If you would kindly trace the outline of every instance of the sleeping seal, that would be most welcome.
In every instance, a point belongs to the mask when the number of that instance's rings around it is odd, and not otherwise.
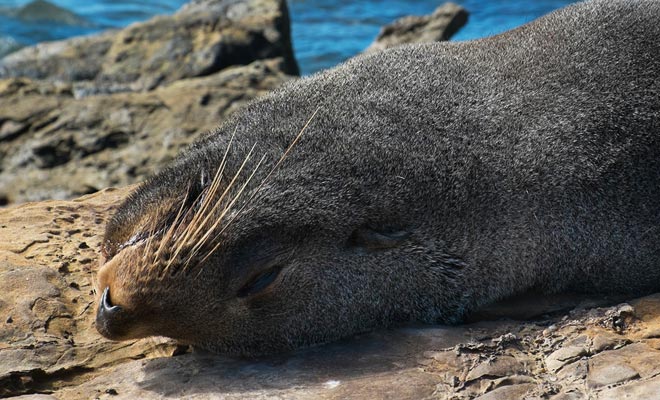
[[[328,341],[369,330],[416,321],[452,324],[482,305],[530,289],[554,292],[566,290],[642,294],[660,289],[660,23],[660,1],[598,0],[572,5],[512,31],[482,40],[407,46],[355,58],[338,67],[294,82],[256,101],[185,151],[173,164],[144,183],[121,205],[108,225],[102,247],[96,326],[102,335],[118,340],[159,334],[229,355],[260,355]]]

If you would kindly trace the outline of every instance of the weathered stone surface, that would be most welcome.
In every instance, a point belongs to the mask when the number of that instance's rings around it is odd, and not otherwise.
[[[248,66],[232,67],[207,77],[181,80],[149,92],[100,95],[77,99],[72,95],[71,85],[50,83],[19,78],[0,81],[0,196],[7,203],[41,200],[45,198],[62,199],[93,192],[108,186],[121,186],[140,181],[172,159],[181,149],[202,133],[213,129],[225,118],[247,101],[271,90],[290,78],[281,72],[281,59],[254,61]]]
[[[634,379],[639,378],[639,374],[636,370],[625,364],[618,364],[606,364],[594,365],[589,371],[589,377],[587,380],[588,385],[595,388],[605,386],[613,385]]]
[[[459,29],[467,23],[468,17],[468,12],[460,6],[453,3],[445,3],[436,9],[431,15],[425,16],[408,16],[401,18],[390,24],[383,27],[374,42],[365,50],[366,52],[377,51],[407,43],[419,43],[449,40]]]
[[[476,400],[499,400],[522,399],[534,389],[535,385],[533,384],[515,384],[513,385],[503,386],[476,398]]]
[[[141,181],[172,159],[179,151],[202,133],[213,129],[232,113],[247,102],[277,87],[298,72],[291,46],[287,8],[285,0],[197,0],[186,5],[173,15],[157,17],[119,31],[43,44],[21,50],[0,60],[0,87],[0,205],[47,199],[71,198],[111,186],[122,186]]]
[[[525,321],[507,320],[501,310],[494,312],[495,321],[482,312],[481,319],[459,327],[421,326],[374,332],[336,343],[263,359],[243,360],[196,352],[188,353],[164,338],[118,343],[106,341],[94,329],[93,281],[97,265],[97,252],[104,225],[118,203],[130,192],[131,187],[117,190],[107,190],[72,201],[51,201],[13,206],[0,210],[0,396],[36,393],[69,399],[150,399],[173,398],[273,399],[277,398],[368,399],[475,399],[551,398],[556,399],[615,398],[655,399],[660,385],[660,346],[657,338],[646,338],[644,333],[660,328],[660,294],[632,301],[625,305],[586,309],[582,300],[570,310]],[[633,316],[622,325],[612,318],[629,314]],[[555,310],[550,297],[540,300]],[[564,297],[557,301],[567,308]]]
[[[295,75],[299,72],[293,56],[290,38],[288,11],[284,0],[198,0],[184,6],[172,16],[159,16],[145,22],[133,24],[125,29],[94,36],[41,44],[17,51],[0,60],[0,78],[22,77],[68,81],[92,81],[79,84],[90,92],[99,91],[104,92],[149,89],[181,79],[209,75],[232,65],[245,65],[257,60],[281,57],[284,61],[284,72]]]
[[[581,357],[587,355],[587,351],[585,347],[581,346],[566,346],[568,347],[563,347],[554,352],[548,357],[546,359],[546,365],[549,370],[555,373],[565,365],[577,361]]]
[[[104,366],[150,355],[168,354],[175,347],[163,340],[153,340],[143,343],[110,343],[99,338],[92,324],[93,306],[93,279],[96,268],[96,254],[103,227],[110,210],[128,193],[128,189],[104,191],[83,199],[67,202],[30,203],[0,211],[0,396],[33,391],[50,391],[57,388],[60,380],[65,381],[71,376]]]
[[[600,393],[598,399],[601,400],[618,400],[623,399],[646,400],[655,400],[659,398],[660,390],[660,376],[655,376],[653,379],[637,381],[631,384],[617,387],[606,390]]]

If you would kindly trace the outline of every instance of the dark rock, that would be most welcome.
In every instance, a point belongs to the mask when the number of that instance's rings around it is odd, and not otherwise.
[[[76,25],[83,26],[90,25],[88,21],[74,13],[64,8],[58,6],[47,1],[41,0],[34,0],[20,7],[13,15],[15,17],[25,21],[38,22],[42,21],[53,22],[65,25]]]
[[[462,7],[453,3],[445,3],[436,9],[431,15],[425,16],[406,16],[382,28],[379,34],[373,43],[367,48],[366,52],[377,51],[403,44],[442,41],[448,40],[463,26],[467,23],[468,17],[468,12]]]
[[[0,60],[0,78],[19,77],[56,80],[71,82],[84,81],[85,91],[79,90],[78,94],[112,93],[120,91],[132,91],[147,90],[185,78],[206,76],[233,65],[246,65],[257,60],[280,57],[283,61],[283,73],[298,75],[298,68],[293,56],[290,35],[288,11],[285,0],[252,0],[245,2],[237,0],[200,0],[187,5],[171,16],[158,16],[146,22],[134,24],[120,31],[108,32],[100,35],[47,43],[19,50]]]

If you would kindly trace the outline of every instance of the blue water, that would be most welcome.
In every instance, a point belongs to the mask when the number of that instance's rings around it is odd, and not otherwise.
[[[302,73],[307,74],[332,66],[360,52],[370,44],[379,32],[380,27],[404,15],[421,15],[431,13],[443,0],[289,0],[294,48]],[[11,16],[7,12],[26,4],[28,0],[0,0],[0,55],[17,46],[93,33],[111,28],[120,28],[137,21],[143,21],[154,15],[173,13],[187,0],[50,0],[55,4],[75,13],[85,19],[85,24],[71,26],[47,22],[27,22]],[[573,2],[569,0],[453,0],[471,12],[468,23],[452,40],[466,40],[496,34],[530,21],[548,12]]]

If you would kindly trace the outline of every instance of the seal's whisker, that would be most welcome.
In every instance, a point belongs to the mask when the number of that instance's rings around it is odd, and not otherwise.
[[[183,199],[175,217],[170,226],[165,233],[161,239],[157,250],[154,255],[159,256],[160,254],[167,245],[174,235],[175,232],[180,223],[181,218],[184,214],[185,205],[187,201],[189,193],[187,192]]]
[[[199,212],[196,213],[192,220],[188,225],[186,229],[186,234],[179,240],[179,245],[175,251],[172,260],[174,260],[185,246],[194,246],[193,242],[198,242],[197,238],[204,227],[207,224],[208,220],[222,203],[225,196],[230,191],[244,167],[251,157],[256,144],[254,144],[236,173],[213,207],[211,210],[208,210],[203,214]],[[193,256],[189,256],[183,266],[184,270],[189,263],[192,257]],[[200,220],[204,214],[205,218]]]
[[[203,190],[194,203],[197,204],[203,196],[202,204],[199,208],[199,211],[194,213],[192,220],[187,225],[177,241],[178,245],[174,253],[176,255],[172,258],[175,259],[184,246],[192,232],[198,221],[204,213],[206,206],[215,195],[220,186],[220,182],[227,162],[227,157],[235,136],[238,126],[234,130],[231,136],[224,153],[211,185]],[[194,212],[195,206],[194,204],[189,209],[186,215],[186,221],[190,212]]]
[[[194,218],[189,225],[190,229],[190,237],[194,240],[197,236],[202,228],[207,224],[208,220],[215,211],[224,198],[224,191],[219,198],[215,200],[215,204],[211,207],[211,202],[210,198],[215,198],[219,190],[220,186],[221,176],[211,187],[207,198],[209,199],[204,206],[199,209]],[[223,162],[222,169],[226,166]],[[234,180],[233,178],[229,185],[231,185]],[[186,241],[189,237],[185,237]]]
[[[191,206],[187,209],[182,222],[187,221],[192,217],[192,221],[188,222],[183,228],[182,232],[178,235],[177,240],[173,243],[176,247],[172,257],[168,263],[167,267],[175,260],[177,256],[184,246],[186,239],[191,233],[190,227],[194,220],[196,215],[197,215],[195,211],[196,205],[203,201],[203,197],[205,193],[205,189],[198,196]]]
[[[222,180],[222,174],[226,165],[226,160],[223,159],[216,173],[212,182],[203,192],[203,197],[199,206],[188,226],[193,237],[195,236],[192,229],[199,226],[201,218],[207,215],[211,206],[212,202],[220,187],[220,183]]]
[[[213,208],[208,212],[207,211],[203,220],[194,224],[192,223],[189,225],[197,229],[191,234],[192,238],[195,242],[199,242],[198,237],[213,214],[221,204],[227,194],[231,189],[241,173],[247,163],[252,156],[256,144],[254,144],[243,161],[237,172],[229,183],[227,187],[223,192],[220,197],[216,202]],[[201,219],[201,213],[200,216]]]
[[[192,227],[196,226],[200,216],[206,215],[213,199],[219,190],[222,177],[227,161],[227,157],[239,125],[237,125],[234,130],[226,148],[219,166],[206,194],[206,196],[203,202],[195,216],[195,219],[188,225]]]
[[[191,250],[190,255],[185,263],[186,267],[192,259],[207,242],[212,233],[222,221],[224,217],[232,208],[260,167],[266,158],[266,154],[264,154],[255,167],[250,175],[242,185],[236,194],[227,206],[225,206],[220,215],[216,219],[215,221],[198,240]],[[250,151],[249,156],[251,155],[256,145],[255,144]],[[244,168],[244,163],[240,168],[239,172]],[[223,199],[224,197],[226,193],[223,193]],[[217,205],[222,204],[219,201]],[[215,212],[216,208],[212,210]],[[204,227],[206,224],[206,219],[205,221]],[[209,256],[207,255],[204,260]]]
[[[255,167],[251,174],[243,184],[237,193],[231,201],[229,205],[223,209],[222,213],[212,226],[208,229],[204,235],[193,249],[193,255],[204,245],[205,245],[212,233],[218,226],[222,220],[225,215],[233,208],[233,206],[242,194],[256,173],[259,168],[263,163],[267,156],[265,153]],[[203,263],[219,246],[217,243],[212,250],[204,257],[200,263]]]
[[[204,216],[211,201],[218,189],[219,185],[226,162],[223,158],[215,175],[213,182],[201,192],[199,197],[191,207],[188,212],[192,213],[192,218],[187,225],[184,230],[180,244],[181,245],[186,242],[191,235],[193,235],[194,229],[199,223],[200,219]]]
[[[167,268],[171,265],[185,246],[192,235],[193,239],[196,234],[193,228],[198,225],[199,218],[203,215],[211,215],[205,211],[207,206],[215,196],[220,187],[220,184],[227,161],[227,156],[233,142],[237,128],[236,128],[231,137],[217,171],[211,184],[207,191],[205,188],[206,195],[202,205],[197,212],[195,212],[192,219],[187,225],[179,237],[174,244],[178,244],[173,254],[168,263]],[[196,207],[189,208],[184,219],[186,221],[188,214]],[[222,197],[218,201],[218,203],[221,201]]]
[[[151,254],[150,252],[151,246],[152,246],[155,239],[157,229],[156,224],[152,224],[150,225],[152,226],[147,229],[147,236],[145,244],[142,251],[142,256],[143,260],[148,260]]]
[[[275,165],[263,180],[245,203],[218,233],[214,238],[214,242],[231,224],[241,213],[263,186],[278,167],[287,157],[293,147],[300,139],[322,106],[318,106],[305,124]],[[202,261],[202,262],[216,250],[218,246],[216,245],[206,257]]]
[[[166,233],[161,239],[158,248],[154,254],[154,263],[160,256],[161,252],[170,247],[169,245],[172,240],[175,244],[177,240],[173,240],[176,236],[176,232],[184,221],[188,211],[184,212],[185,207],[189,194],[189,190],[188,190],[182,201],[176,216]],[[166,265],[162,272],[163,276],[168,271],[174,257],[169,257]]]

